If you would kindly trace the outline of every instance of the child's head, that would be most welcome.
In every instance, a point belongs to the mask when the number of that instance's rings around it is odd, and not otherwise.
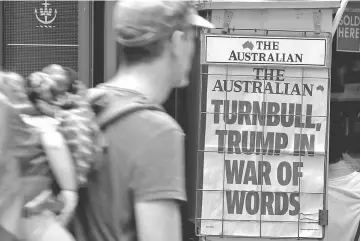
[[[42,73],[49,75],[51,79],[55,82],[54,88],[53,90],[58,93],[61,94],[69,91],[71,84],[71,83],[67,75],[67,73],[65,69],[61,66],[60,65],[52,64],[43,68]]]
[[[53,100],[62,95],[66,93],[73,93],[73,94],[77,92],[77,86],[78,74],[73,70],[69,68],[60,66],[60,65],[53,64],[46,67],[40,72],[36,72],[31,74],[27,79],[27,85],[31,91],[32,90],[36,92],[36,98],[41,99],[46,101]]]
[[[43,68],[42,72],[49,75],[56,83],[55,91],[60,94],[67,92],[73,93],[77,90],[72,89],[74,88],[75,81],[79,80],[78,79],[78,74],[73,70],[69,68],[60,66],[60,65],[53,64]]]
[[[29,99],[33,102],[35,102],[38,100],[42,100],[48,102],[53,100],[55,96],[56,90],[56,82],[47,74],[40,72],[34,72],[27,77],[26,82],[26,86],[28,90]]]
[[[26,87],[29,98],[36,108],[43,114],[53,116],[61,109],[63,110],[76,108],[81,103],[81,99],[77,77],[77,73],[70,69],[57,65],[49,65],[40,72],[35,72],[29,75],[26,80]]]

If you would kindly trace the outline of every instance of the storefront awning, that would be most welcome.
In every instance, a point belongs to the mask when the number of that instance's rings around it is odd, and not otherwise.
[[[199,10],[214,9],[258,9],[281,8],[294,8],[298,9],[327,8],[339,8],[341,0],[211,0],[213,1],[207,0],[193,0],[196,6]]]

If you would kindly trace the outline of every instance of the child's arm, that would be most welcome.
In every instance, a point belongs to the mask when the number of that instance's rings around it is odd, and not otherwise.
[[[78,201],[76,172],[75,171],[75,166],[67,145],[63,136],[57,131],[48,129],[43,133],[42,138],[42,143],[44,147],[45,152],[47,156],[50,167],[61,190],[60,195],[64,202],[65,202],[65,206],[61,213],[60,217],[59,217],[63,224],[67,223],[71,217],[76,207]]]

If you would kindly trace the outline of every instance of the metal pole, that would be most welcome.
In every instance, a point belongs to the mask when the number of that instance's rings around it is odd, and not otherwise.
[[[92,59],[92,50],[91,45],[92,47],[91,15],[91,6],[92,2],[86,1],[78,1],[78,8],[79,12],[78,19],[78,66],[79,79],[88,87],[92,87],[92,77],[91,73]]]
[[[4,68],[4,60],[5,62],[4,55],[5,57],[4,48],[4,35],[5,23],[4,6],[4,2],[1,1],[0,4],[0,69]]]
[[[106,1],[105,3],[104,30],[104,82],[105,82],[113,77],[117,71],[118,67],[117,62],[117,57],[118,51],[116,51],[117,49],[117,44],[115,38],[112,24],[113,16],[113,10],[116,2],[112,1]]]
[[[336,32],[338,27],[338,26],[343,15],[347,5],[349,1],[350,0],[342,0],[341,3],[341,5],[336,14],[332,24],[332,35],[333,37]]]

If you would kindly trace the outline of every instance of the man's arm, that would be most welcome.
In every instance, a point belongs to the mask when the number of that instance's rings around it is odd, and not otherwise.
[[[182,241],[181,220],[179,201],[186,201],[185,187],[184,166],[184,135],[179,129],[169,129],[161,131],[142,146],[143,150],[138,154],[134,160],[136,164],[133,174],[132,187],[134,192],[135,210],[135,215],[137,227],[137,234],[140,241]]]
[[[141,241],[157,241],[166,241],[170,240],[175,241],[182,241],[181,219],[179,205],[175,200],[157,200],[155,201],[136,202],[135,207],[136,220],[138,240]]]

